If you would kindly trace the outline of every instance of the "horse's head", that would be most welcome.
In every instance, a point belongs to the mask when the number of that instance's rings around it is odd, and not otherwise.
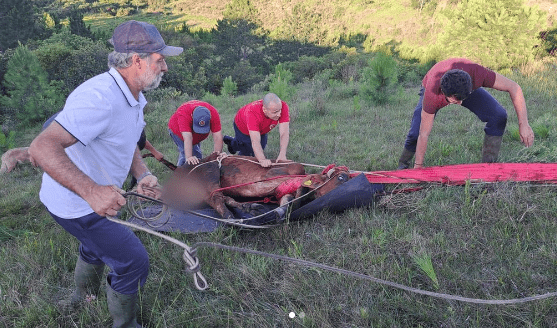
[[[346,182],[350,179],[350,176],[348,168],[344,166],[337,167],[333,165],[329,165],[321,174],[311,174],[306,177],[302,183],[302,187],[309,188],[310,190],[314,190],[315,198],[320,197],[328,193],[340,185]]]

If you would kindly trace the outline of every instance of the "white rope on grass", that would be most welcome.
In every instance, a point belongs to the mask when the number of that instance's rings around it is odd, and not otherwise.
[[[557,296],[557,292],[553,292],[521,298],[509,299],[500,299],[492,300],[473,298],[434,292],[411,287],[344,269],[333,267],[328,265],[295,258],[249,249],[209,242],[199,242],[190,247],[184,243],[178,240],[147,228],[112,217],[106,216],[108,220],[136,229],[144,231],[167,240],[183,248],[184,248],[183,260],[187,262],[189,266],[186,270],[193,274],[195,286],[199,290],[205,290],[208,286],[207,281],[200,271],[200,264],[196,254],[198,247],[209,247],[256,255],[288,262],[309,267],[318,268],[374,282],[383,285],[403,290],[414,293],[447,300],[452,300],[470,303],[488,305],[509,305],[541,300]]]
[[[327,265],[280,255],[267,253],[255,250],[226,245],[210,242],[198,242],[191,247],[195,249],[200,246],[216,248],[257,255],[280,260],[304,266],[318,268],[358,278],[367,280],[384,285],[414,293],[444,299],[449,300],[453,300],[470,303],[492,305],[507,305],[523,303],[550,298],[557,296],[557,292],[551,292],[544,294],[521,298],[510,299],[490,300],[466,297],[428,291],[415,288],[377,278],[367,275]]]

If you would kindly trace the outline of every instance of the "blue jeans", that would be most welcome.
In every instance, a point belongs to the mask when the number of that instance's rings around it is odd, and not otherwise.
[[[186,161],[184,147],[184,142],[180,137],[176,135],[169,128],[169,133],[172,139],[178,148],[179,154],[177,162],[177,166],[181,166],[185,164]],[[196,158],[202,159],[202,153],[200,147],[200,143],[199,143],[195,145],[192,145],[192,155],[198,157]]]
[[[254,152],[252,147],[251,140],[250,136],[242,133],[237,126],[235,122],[233,125],[235,133],[235,137],[232,142],[232,148],[237,151],[238,151],[238,155],[249,156],[254,156]],[[261,134],[261,143],[262,149],[265,149],[267,142],[267,134]]]
[[[462,102],[462,106],[468,109],[478,117],[482,122],[486,123],[484,129],[485,134],[493,136],[502,136],[506,127],[507,119],[507,110],[499,104],[495,98],[481,87],[473,92]],[[424,95],[424,89],[422,88],[419,94],[420,98],[418,103],[414,111],[409,131],[404,146],[408,151],[415,152],[420,127],[421,119],[422,106]]]
[[[145,284],[149,269],[149,260],[147,252],[138,237],[127,227],[111,221],[94,213],[73,219],[64,219],[50,213],[56,222],[80,241],[79,251],[81,259],[87,263],[95,265],[105,264],[112,270],[108,273],[107,280],[112,289],[122,294],[128,295],[137,293],[139,287]]]

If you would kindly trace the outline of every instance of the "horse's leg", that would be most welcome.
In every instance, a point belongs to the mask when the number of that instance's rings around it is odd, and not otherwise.
[[[228,197],[224,196],[221,192],[215,192],[215,193],[211,195],[207,201],[207,204],[217,211],[221,216],[223,219],[228,220],[233,220],[236,218],[235,217],[231,211],[226,207],[225,202]]]
[[[282,197],[281,198],[279,202],[279,207],[278,207],[274,210],[277,216],[277,220],[284,220],[286,216],[287,210],[288,212],[290,202],[294,199],[294,195],[292,194],[287,194]]]
[[[255,203],[242,203],[238,202],[232,198],[227,196],[224,196],[224,200],[226,204],[227,205],[232,207],[237,208],[244,212],[246,212],[250,214],[255,216],[256,215],[262,214],[265,207],[259,204]]]
[[[296,190],[295,199],[292,203],[292,211],[293,211],[301,207],[302,201],[302,196],[306,194],[307,192],[307,188],[303,187],[301,187]]]

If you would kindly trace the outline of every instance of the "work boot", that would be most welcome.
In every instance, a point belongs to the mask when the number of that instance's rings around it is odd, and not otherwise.
[[[492,163],[497,162],[498,155],[501,147],[502,140],[502,136],[493,136],[485,134],[482,152],[482,163]]]
[[[408,150],[405,148],[403,148],[403,151],[399,159],[399,163],[398,170],[407,169],[409,168],[410,164],[410,162],[414,156],[415,152],[412,152]]]
[[[232,145],[234,138],[225,135],[223,138],[223,142],[227,145],[228,152],[231,154],[235,154],[236,152],[233,147]]]
[[[136,315],[137,301],[137,293],[129,295],[119,293],[113,290],[109,284],[107,284],[107,296],[108,308],[113,321],[113,328],[141,328],[142,326],[137,323]]]
[[[104,270],[104,264],[96,265],[87,263],[79,257],[77,261],[74,273],[74,279],[76,287],[69,300],[63,300],[57,303],[65,311],[71,311],[79,307],[84,302],[94,300],[98,294]]]

